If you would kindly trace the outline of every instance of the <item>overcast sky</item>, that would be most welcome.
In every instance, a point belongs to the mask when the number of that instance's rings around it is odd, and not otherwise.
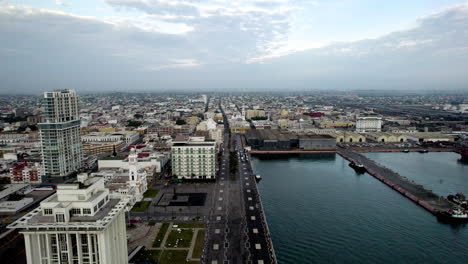
[[[468,1],[450,0],[193,0],[0,0],[0,93],[36,93],[57,88],[72,88],[81,91],[171,91],[177,89],[246,91],[250,90],[329,89],[405,89],[468,90]]]

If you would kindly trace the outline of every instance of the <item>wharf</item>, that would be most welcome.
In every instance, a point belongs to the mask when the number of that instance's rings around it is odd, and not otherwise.
[[[404,153],[403,149],[399,148],[400,149],[386,148],[352,148],[351,150],[355,152],[363,153],[370,152],[393,152]],[[407,148],[408,152],[418,152],[422,151],[433,152],[454,152],[454,150],[452,149],[447,148],[443,149],[439,148],[426,148],[428,149],[422,148]]]
[[[336,153],[336,150],[297,150],[279,151],[275,151],[271,150],[271,151],[254,150],[250,150],[249,153],[252,154],[298,154],[317,153]]]
[[[454,207],[453,204],[443,197],[437,195],[430,190],[425,189],[422,185],[420,185],[377,163],[358,153],[347,150],[339,150],[337,153],[349,161],[363,164],[367,170],[368,173],[377,179],[383,182],[390,187],[427,210],[433,214],[436,214],[441,211],[446,211]]]

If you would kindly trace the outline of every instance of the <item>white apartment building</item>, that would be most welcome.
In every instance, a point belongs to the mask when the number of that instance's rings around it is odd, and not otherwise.
[[[80,123],[78,105],[78,98],[74,90],[57,90],[44,93],[45,123],[38,124],[40,132],[42,157],[46,175],[54,177],[66,176],[76,171],[81,168],[82,160],[82,149],[80,137]]]
[[[8,226],[11,229],[19,229],[24,236],[27,260],[28,264],[62,263],[75,264],[121,264],[128,263],[126,230],[124,210],[126,202],[119,199],[110,198],[108,189],[104,188],[104,178],[90,178],[79,184],[62,184],[57,186],[57,192],[42,202],[39,207]]]
[[[360,133],[363,132],[363,133],[368,132],[380,132],[383,123],[381,117],[371,116],[367,116],[363,117],[358,117],[356,123],[356,132]]]
[[[173,145],[171,149],[172,155],[172,170],[173,176],[182,179],[214,179],[216,174],[216,141],[207,141],[202,137],[190,137],[188,138],[177,138],[173,141]]]

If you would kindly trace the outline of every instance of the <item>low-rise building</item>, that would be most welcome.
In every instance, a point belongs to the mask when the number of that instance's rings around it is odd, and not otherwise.
[[[45,175],[45,170],[40,163],[34,163],[22,162],[24,163],[17,164],[10,167],[10,182],[13,184],[24,184],[22,183],[31,184],[42,184],[42,179]]]
[[[375,132],[373,133],[366,133],[363,135],[367,136],[365,137],[372,141],[382,143],[388,143],[405,142],[407,141],[407,137],[403,135],[393,134],[394,133],[380,132]]]
[[[327,135],[299,135],[299,149],[304,150],[335,150],[336,148],[336,140],[334,137]]]
[[[409,133],[404,135],[410,140],[418,142],[439,142],[443,141],[448,142],[452,142],[456,139],[453,136],[447,135],[437,132],[421,132],[417,133]]]
[[[116,141],[114,142],[90,142],[84,143],[82,144],[83,148],[83,152],[88,155],[100,155],[109,153],[118,152],[124,148],[126,144],[122,141]]]
[[[351,132],[336,132],[332,133],[326,133],[329,135],[335,138],[337,143],[359,143],[366,142],[366,137],[360,134]]]

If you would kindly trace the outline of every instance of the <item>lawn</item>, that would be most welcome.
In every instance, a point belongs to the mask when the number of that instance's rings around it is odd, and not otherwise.
[[[135,203],[135,204],[132,209],[132,212],[145,212],[150,204],[151,204],[151,201],[143,201],[139,202]]]
[[[137,253],[137,254],[133,259],[132,257],[132,261],[139,261],[152,260],[156,260],[159,258],[161,251],[159,250],[141,250],[141,251]]]
[[[188,251],[189,250],[167,250],[163,252],[160,258],[160,264],[168,264],[185,263],[189,263],[185,260],[187,259]]]
[[[132,261],[137,261],[152,260],[156,261],[160,264],[198,264],[198,262],[191,261],[187,261],[188,250],[167,250],[162,252],[162,254],[160,250],[144,250],[135,257]]]
[[[206,231],[204,230],[199,230],[196,239],[194,249],[192,254],[192,258],[201,258],[203,250],[205,238],[205,235]]]
[[[178,226],[178,228],[206,228],[206,224],[202,222],[198,222],[194,223],[179,223],[173,224]]]
[[[147,190],[144,194],[144,198],[153,198],[158,194],[159,190],[151,189]]]
[[[160,247],[163,239],[169,227],[169,223],[163,223],[153,243],[153,247]]]
[[[173,228],[166,241],[166,242],[165,246],[171,248],[186,248],[190,247],[190,246],[194,231],[191,229],[179,229],[179,231],[176,227],[174,230]]]

